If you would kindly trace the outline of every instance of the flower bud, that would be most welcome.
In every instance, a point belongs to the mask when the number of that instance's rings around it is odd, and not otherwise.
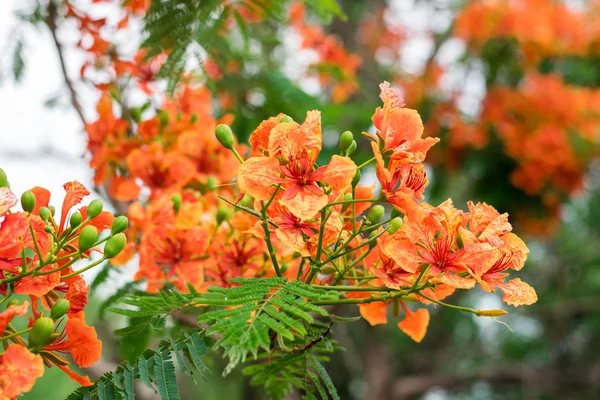
[[[350,156],[351,155],[356,151],[357,147],[357,142],[354,140],[352,140],[352,141],[348,148],[346,149],[345,154],[346,156]]]
[[[348,131],[344,131],[340,137],[339,145],[342,152],[345,152],[351,145],[353,141],[354,141],[352,132]]]
[[[171,197],[171,199],[173,203],[173,208],[176,213],[178,213],[181,207],[181,205],[182,199],[180,194],[178,192]]]
[[[376,223],[384,216],[385,212],[385,208],[381,205],[377,204],[379,205],[372,206],[368,213],[367,217],[371,223]]]
[[[245,207],[249,207],[252,205],[253,201],[253,199],[251,195],[245,194],[242,199],[238,202],[239,205]]]
[[[233,133],[231,129],[228,125],[223,124],[219,124],[216,129],[215,134],[218,140],[225,148],[229,149],[233,149],[234,143],[234,138]]]
[[[375,239],[375,238],[378,234],[377,230],[374,230],[370,233],[369,238],[369,249],[373,249],[377,244],[377,242]]]
[[[283,115],[279,120],[280,123],[286,123],[293,122],[293,119],[290,117],[286,115]]]
[[[198,115],[197,113],[193,113],[190,118],[190,124],[193,124],[197,122],[198,120]]]
[[[169,115],[168,113],[164,111],[160,111],[158,114],[160,125],[162,127],[164,127],[168,125],[169,121]]]
[[[52,233],[52,228],[48,225],[47,224],[44,228],[44,231],[48,233]]]
[[[69,221],[71,228],[75,228],[79,226],[81,224],[82,220],[82,215],[80,212],[76,212],[72,214]]]
[[[127,239],[125,233],[118,233],[108,239],[104,248],[104,253],[105,257],[110,259],[116,257],[124,248],[126,244]]]
[[[81,230],[78,242],[80,251],[84,252],[92,248],[96,242],[98,237],[98,233],[97,228],[91,225],[87,225]]]
[[[216,217],[217,225],[220,225],[223,221],[228,220],[232,213],[232,210],[228,209],[227,207],[221,206],[219,206],[217,212]]]
[[[217,182],[215,177],[213,176],[209,176],[207,179],[206,185],[208,189],[209,190],[214,192],[217,188]]]
[[[403,215],[401,211],[394,207],[393,206],[391,213],[391,217],[392,219],[398,217],[402,217]]]
[[[477,310],[478,312],[478,316],[496,317],[501,316],[508,314],[508,312],[504,310],[496,309],[492,309],[494,310]]]
[[[0,187],[10,187],[5,171],[1,168],[0,169]]]
[[[15,306],[17,306],[21,304],[21,301],[13,298],[14,299],[9,300],[9,302],[7,304],[7,308],[14,305]]]
[[[50,219],[51,215],[51,211],[46,207],[41,207],[39,211],[39,215],[42,219],[43,221],[47,221]]]
[[[28,212],[32,212],[35,207],[36,201],[35,195],[30,191],[27,191],[22,194],[21,199],[21,204],[24,211]]]
[[[102,212],[103,208],[103,203],[102,201],[98,199],[93,199],[88,206],[87,211],[89,219],[90,218],[94,218],[100,214]]]
[[[397,217],[390,221],[390,222],[387,228],[387,232],[390,234],[393,234],[403,227],[403,222],[402,218],[398,217]]]
[[[116,234],[124,231],[128,226],[128,218],[125,216],[118,216],[114,221],[111,228],[111,235],[115,235]]]
[[[352,187],[354,188],[359,184],[361,177],[361,173],[358,169],[351,183]]]
[[[51,212],[53,217],[55,215],[56,211],[55,207],[51,205],[50,206],[49,204],[48,208]]]
[[[53,306],[51,310],[51,317],[54,321],[60,318],[66,314],[69,310],[70,306],[70,302],[68,300],[64,299],[59,299]]]
[[[51,318],[47,317],[41,317],[35,321],[31,330],[29,333],[29,343],[30,347],[38,349],[42,348],[46,345],[54,331],[54,322]]]

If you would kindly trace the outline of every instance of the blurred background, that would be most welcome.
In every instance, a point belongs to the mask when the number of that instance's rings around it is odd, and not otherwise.
[[[336,326],[334,336],[345,349],[327,366],[342,399],[600,399],[600,142],[600,1],[552,0],[443,1],[389,0],[258,1],[170,1],[198,9],[204,31],[189,30],[189,20],[173,15],[166,28],[147,16],[160,1],[2,1],[0,5],[0,116],[0,163],[18,194],[38,184],[52,190],[54,203],[61,202],[61,183],[77,179],[92,188],[94,172],[89,166],[88,141],[82,123],[96,120],[96,104],[107,82],[123,82],[118,72],[106,70],[107,59],[134,59],[141,44],[152,57],[169,48],[166,72],[148,67],[136,79],[144,84],[127,91],[128,109],[141,108],[148,98],[163,98],[177,76],[185,70],[212,92],[215,116],[234,115],[233,129],[242,142],[262,120],[282,112],[301,122],[307,110],[321,109],[324,129],[325,160],[335,151],[339,134],[346,130],[358,133],[373,130],[370,119],[380,101],[378,83],[386,80],[403,92],[408,107],[417,109],[425,122],[426,134],[442,138],[428,156],[430,184],[426,200],[435,205],[451,196],[458,207],[468,200],[484,201],[509,215],[515,231],[524,238],[532,253],[519,276],[536,288],[540,301],[531,307],[512,310],[501,322],[435,308],[427,337],[417,345],[392,325],[371,327],[365,322]],[[217,372],[196,386],[181,376],[182,394],[189,399],[253,399],[261,396],[241,374],[223,378]],[[97,377],[127,356],[128,343],[120,343],[110,332],[120,324],[112,315],[95,312],[92,316],[104,343],[103,361],[88,373]],[[51,369],[23,399],[64,399],[76,386],[62,374]],[[111,272],[111,279],[98,286],[93,303],[100,311],[115,289],[132,278],[136,260]],[[500,296],[475,290],[454,297],[454,303],[472,304],[475,308],[501,308]],[[236,6],[226,30],[214,21],[214,12]],[[370,155],[366,140],[359,142],[357,152],[364,162]],[[336,309],[335,314],[356,315],[355,307]],[[223,361],[215,357],[207,361],[218,371]],[[366,184],[374,180],[374,170],[362,177]],[[94,195],[105,199],[108,193],[100,186]],[[97,33],[88,26],[103,18]]]

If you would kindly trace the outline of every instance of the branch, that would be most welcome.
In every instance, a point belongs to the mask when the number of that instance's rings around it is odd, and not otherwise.
[[[48,15],[47,24],[50,30],[59,58],[61,69],[65,83],[69,91],[71,102],[83,125],[85,126],[86,122],[82,108],[77,98],[77,94],[74,88],[73,83],[68,75],[64,55],[64,51],[61,44],[58,39],[57,34],[57,10],[54,2],[50,1],[48,5]]]

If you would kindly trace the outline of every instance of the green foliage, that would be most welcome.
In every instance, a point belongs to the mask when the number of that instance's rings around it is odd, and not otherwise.
[[[157,351],[148,350],[133,362],[129,363],[124,363],[113,372],[109,372],[94,382],[93,386],[80,388],[67,397],[67,400],[97,399],[102,400],[115,399],[132,400],[136,398],[134,384],[138,381],[150,388],[164,400],[176,400],[180,399],[175,372],[176,368],[191,377],[204,375],[206,368],[201,359],[202,356],[207,354],[207,349],[204,341],[199,333],[186,333],[176,340],[170,339],[164,339],[160,342]]]
[[[198,321],[212,324],[206,332],[216,338],[215,348],[221,347],[224,351],[224,356],[230,359],[224,371],[225,376],[241,362],[245,362],[250,353],[256,359],[260,350],[269,351],[278,347],[284,351],[305,346],[315,340],[320,333],[315,336],[310,335],[313,325],[320,325],[311,313],[318,314],[325,317],[329,315],[325,309],[309,303],[308,300],[339,299],[337,294],[314,288],[300,281],[289,281],[285,278],[269,278],[233,279],[229,282],[241,285],[233,288],[210,287],[207,293],[194,299],[194,304],[227,307],[221,310],[210,311],[201,315]]]

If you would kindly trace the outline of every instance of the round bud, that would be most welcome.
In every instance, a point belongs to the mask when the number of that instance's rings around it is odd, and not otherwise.
[[[80,212],[76,212],[72,214],[69,221],[71,228],[75,228],[79,226],[81,224],[82,220],[82,215]]]
[[[102,201],[98,199],[93,199],[88,206],[87,211],[89,219],[90,218],[94,218],[100,214],[102,212],[103,208],[103,203]]]
[[[384,216],[385,212],[385,208],[381,205],[377,204],[379,205],[374,205],[369,211],[367,217],[371,223],[375,223],[377,222]]]
[[[357,142],[354,140],[352,140],[352,141],[348,148],[346,149],[345,154],[346,156],[350,156],[351,155],[356,151],[357,147]]]
[[[353,200],[353,196],[352,193],[346,193],[344,196],[344,201],[348,201],[348,202],[352,200]]]
[[[51,317],[54,321],[60,318],[66,314],[69,310],[70,306],[70,302],[68,300],[64,299],[59,299],[53,306],[51,310]]]
[[[21,204],[24,211],[28,212],[32,212],[35,207],[36,201],[35,195],[30,191],[27,191],[22,194],[21,199]]]
[[[293,119],[290,117],[286,115],[284,116],[282,116],[279,120],[280,123],[284,123],[284,122],[286,123],[293,122]]]
[[[176,213],[180,211],[182,200],[181,196],[178,192],[171,197],[171,199],[173,203],[173,208]]]
[[[354,189],[359,183],[361,178],[361,173],[358,169],[355,175],[352,180],[351,184]]]
[[[39,349],[43,348],[47,343],[54,331],[54,322],[51,318],[47,317],[41,317],[35,321],[31,330],[29,333],[29,345],[34,348]]]
[[[41,220],[47,221],[49,220],[52,214],[48,207],[41,207],[39,211],[39,216],[43,219]]]
[[[390,234],[393,234],[403,227],[403,221],[400,217],[396,217],[391,221],[390,222],[387,228],[387,232]]]
[[[378,234],[377,230],[374,230],[370,233],[369,238],[369,248],[372,249],[377,245],[377,240],[376,242],[375,238]]]
[[[216,191],[217,187],[217,182],[215,177],[213,176],[209,176],[207,179],[206,185],[210,191]]]
[[[115,235],[116,234],[124,231],[128,226],[128,218],[125,216],[118,216],[114,221],[111,228],[111,235]]]
[[[0,187],[10,187],[5,171],[1,168],[0,169]]]
[[[251,195],[245,194],[238,204],[241,206],[245,207],[249,207],[252,205],[253,201],[253,199]]]
[[[223,124],[219,124],[216,129],[215,134],[218,140],[225,148],[229,149],[233,149],[234,143],[234,138],[233,133],[231,129],[228,125]]]
[[[86,251],[92,248],[96,242],[98,238],[98,233],[97,228],[91,225],[87,225],[81,230],[78,242],[80,251]]]
[[[104,248],[104,253],[105,257],[110,259],[115,257],[123,250],[125,246],[127,241],[125,233],[118,233],[108,239]]]
[[[14,306],[12,305],[17,306],[21,304],[21,303],[18,299],[14,299],[14,298],[8,301],[10,302],[7,303],[7,307]]]
[[[394,207],[393,206],[391,213],[391,218],[393,219],[397,217],[402,217],[403,215],[401,211]]]
[[[348,131],[344,131],[340,137],[339,145],[342,152],[345,152],[351,145],[353,141],[354,141],[352,132]]]
[[[232,210],[228,209],[227,207],[221,206],[219,206],[217,212],[216,217],[217,225],[220,225],[223,221],[228,220],[232,213]]]
[[[161,127],[164,127],[168,125],[169,121],[169,115],[168,113],[164,111],[160,111],[158,114],[159,120]]]
[[[53,217],[56,213],[56,210],[54,206],[50,205],[49,207],[48,205],[48,209],[52,212],[51,213]]]
[[[52,228],[48,225],[47,224],[44,228],[44,231],[48,233],[52,233]]]
[[[197,122],[198,120],[198,114],[195,113],[194,112],[190,118],[190,124],[193,124]]]

